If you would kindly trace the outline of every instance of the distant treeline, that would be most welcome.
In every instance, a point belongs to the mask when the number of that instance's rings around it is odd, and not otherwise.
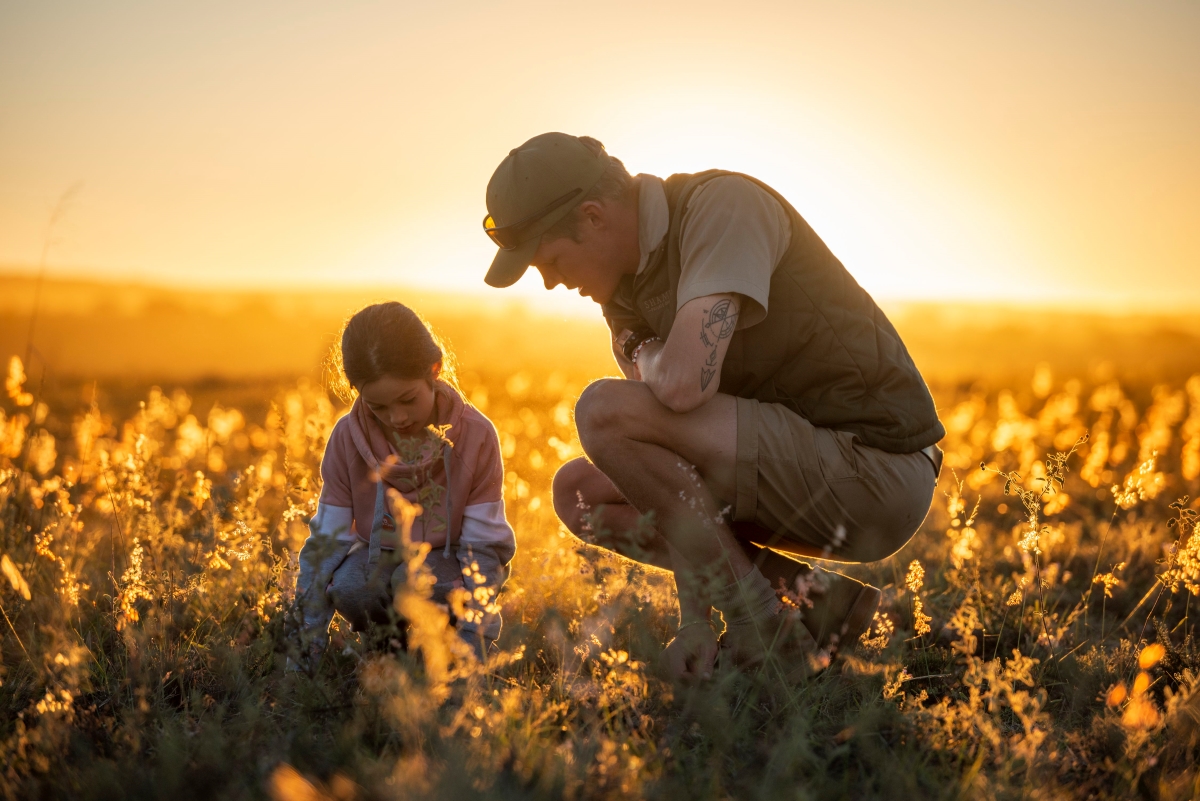
[[[34,369],[73,379],[139,378],[157,381],[192,381],[204,378],[237,379],[320,375],[322,362],[347,314],[369,302],[397,298],[422,312],[455,350],[465,372],[491,373],[550,368],[576,375],[603,375],[615,372],[600,317],[565,316],[524,301],[498,302],[396,287],[365,291],[204,291],[153,286],[52,279],[44,283],[33,328]],[[920,367],[932,384],[967,383],[980,377],[1021,380],[1047,362],[1055,373],[1101,381],[1112,374],[1143,383],[1179,380],[1200,371],[1200,319],[1179,314],[1113,314],[1006,305],[924,303],[884,305]],[[34,280],[26,275],[0,275],[0,356],[25,353],[33,306]]]

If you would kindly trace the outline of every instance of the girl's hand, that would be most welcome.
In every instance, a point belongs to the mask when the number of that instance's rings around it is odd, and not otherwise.
[[[686,624],[678,629],[675,636],[667,646],[662,657],[665,668],[671,678],[686,680],[707,680],[711,678],[714,665],[718,650],[717,638],[708,621],[697,621],[690,624]]]

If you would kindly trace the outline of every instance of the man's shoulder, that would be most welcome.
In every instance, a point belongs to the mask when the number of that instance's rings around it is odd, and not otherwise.
[[[763,184],[749,176],[738,173],[721,172],[716,175],[701,182],[687,198],[687,212],[699,206],[739,206],[750,203],[766,206],[778,205],[778,200]]]

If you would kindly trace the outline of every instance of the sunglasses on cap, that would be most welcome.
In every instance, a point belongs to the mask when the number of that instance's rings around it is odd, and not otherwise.
[[[519,246],[526,239],[524,235],[527,229],[551,212],[565,204],[583,192],[582,188],[576,188],[556,199],[540,210],[518,221],[506,226],[497,226],[491,214],[486,215],[483,221],[484,231],[491,240],[503,250],[512,250]]]

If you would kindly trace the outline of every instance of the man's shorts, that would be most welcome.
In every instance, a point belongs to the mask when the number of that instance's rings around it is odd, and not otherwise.
[[[940,452],[935,448],[908,454],[894,454],[864,445],[854,434],[815,426],[783,405],[737,398],[737,470],[733,520],[752,522],[772,533],[770,547],[849,562],[867,562],[885,558],[900,549],[915,534],[930,509],[940,463]]]

